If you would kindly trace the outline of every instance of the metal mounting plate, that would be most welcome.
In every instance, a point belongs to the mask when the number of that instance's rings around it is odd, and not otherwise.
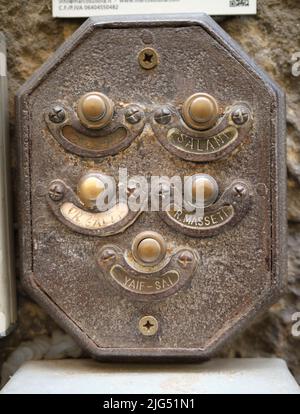
[[[29,293],[41,305],[97,359],[192,359],[207,358],[233,334],[245,326],[251,319],[277,299],[282,289],[286,270],[285,238],[286,233],[285,192],[285,111],[283,93],[240,49],[212,19],[204,15],[179,16],[172,15],[160,17],[138,17],[89,19],[20,90],[17,99],[21,158],[20,205],[22,268],[22,279]],[[187,176],[203,172],[215,177],[222,193],[236,180],[243,180],[251,186],[252,204],[245,217],[235,225],[210,237],[191,237],[170,226],[155,212],[145,212],[122,233],[99,238],[75,232],[56,218],[46,200],[49,184],[54,180],[62,180],[71,188],[75,189],[80,176],[92,168],[117,177],[119,166],[127,167],[129,176],[151,174]],[[248,135],[232,152],[217,160],[204,163],[185,160],[170,152],[161,144],[148,124],[143,133],[118,152],[100,159],[89,158],[67,151],[52,135],[46,124],[44,115],[50,102],[64,102],[69,105],[96,87],[118,103],[140,105],[150,117],[157,107],[167,104],[179,107],[186,98],[199,90],[213,94],[223,108],[238,102],[246,102],[253,112],[253,124]],[[96,254],[104,245],[116,245],[128,251],[135,236],[145,230],[155,230],[162,234],[169,245],[193,249],[199,256],[197,270],[181,289],[160,300],[139,301],[115,289],[99,271]],[[139,65],[137,57],[144,46],[153,48],[159,53],[159,63],[154,69],[146,70]],[[145,315],[153,315],[158,322],[157,335],[144,337],[138,330],[139,320]]]

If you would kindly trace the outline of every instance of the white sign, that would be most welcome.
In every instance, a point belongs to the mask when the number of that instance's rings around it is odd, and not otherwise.
[[[212,15],[235,15],[256,14],[257,0],[52,0],[53,6],[53,17],[63,17],[68,18],[113,15],[151,14],[192,13],[198,13],[203,12]]]
[[[0,52],[0,76],[7,76],[6,59],[6,57],[4,53]]]

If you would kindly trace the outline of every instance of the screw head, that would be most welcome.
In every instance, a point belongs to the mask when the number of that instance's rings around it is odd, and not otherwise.
[[[114,250],[108,248],[106,249],[102,252],[100,260],[105,262],[113,259],[116,257],[116,254]]]
[[[156,122],[161,124],[164,125],[168,124],[171,120],[172,117],[171,112],[167,107],[159,109],[159,110],[155,112],[154,118]]]
[[[128,123],[133,124],[135,124],[141,121],[142,117],[142,114],[139,108],[135,107],[132,107],[128,109],[127,110],[125,113],[125,119]]]
[[[158,322],[156,318],[152,316],[145,316],[140,319],[138,326],[140,333],[144,335],[145,336],[152,336],[156,334],[158,330]]]
[[[178,259],[179,264],[184,268],[186,268],[188,266],[193,262],[194,258],[192,253],[188,251],[185,251],[181,253]]]
[[[51,122],[56,123],[60,123],[64,121],[66,116],[65,113],[65,111],[63,107],[59,105],[54,105],[56,106],[53,106],[48,115]]]
[[[152,69],[158,65],[158,55],[156,51],[152,48],[148,47],[140,51],[138,58],[139,63],[142,68],[148,70]]]
[[[250,115],[250,109],[244,106],[240,106],[235,109],[234,110],[231,115],[231,117],[233,121],[236,125],[242,125],[249,121]]]
[[[240,198],[244,196],[246,191],[246,189],[243,185],[239,184],[238,184],[234,186],[234,192],[235,196]]]
[[[64,188],[63,184],[59,183],[54,183],[50,186],[49,191],[49,197],[54,201],[59,201],[63,198],[64,194]]]

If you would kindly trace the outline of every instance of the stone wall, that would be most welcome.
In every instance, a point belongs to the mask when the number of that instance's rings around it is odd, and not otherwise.
[[[250,357],[254,356],[269,357],[275,356],[285,359],[300,383],[300,340],[291,335],[292,314],[300,310],[300,77],[293,76],[291,72],[291,57],[294,52],[300,51],[300,7],[299,0],[259,0],[258,15],[249,17],[229,17],[221,21],[221,25],[286,92],[287,102],[288,186],[289,254],[288,286],[285,296],[223,351],[221,356]],[[0,28],[7,35],[10,100],[12,177],[16,176],[18,165],[16,154],[16,140],[14,132],[14,95],[19,86],[30,76],[83,21],[76,19],[53,19],[51,15],[51,0],[0,0]],[[19,318],[18,325],[12,335],[0,341],[0,366],[10,353],[24,340],[30,340],[40,334],[51,334],[55,328],[55,323],[35,304],[27,296],[18,283],[18,296]],[[19,191],[14,184],[14,192]]]

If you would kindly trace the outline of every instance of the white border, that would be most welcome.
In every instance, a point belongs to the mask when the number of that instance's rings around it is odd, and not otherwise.
[[[100,16],[113,15],[153,14],[194,13],[206,13],[210,15],[243,15],[256,14],[257,10],[257,0],[249,0],[249,6],[241,6],[230,7],[230,2],[235,1],[240,2],[244,0],[159,0],[152,2],[148,0],[133,0],[126,2],[122,2],[122,0],[106,0],[106,3],[102,0],[52,0],[52,5],[53,17],[63,17],[67,18]]]

